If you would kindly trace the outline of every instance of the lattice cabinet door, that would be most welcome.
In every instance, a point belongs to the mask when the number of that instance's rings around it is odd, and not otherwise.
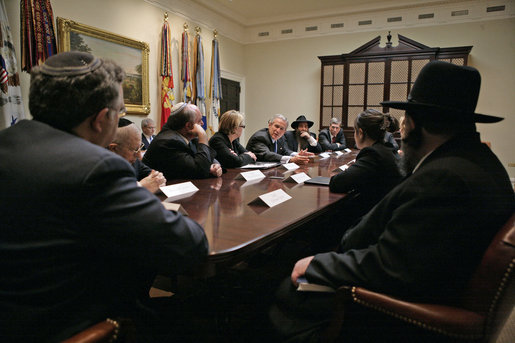
[[[338,65],[327,65],[322,68],[322,80],[321,103],[322,111],[321,126],[329,126],[330,119],[335,116],[342,121],[342,116],[343,100],[344,96],[343,92],[344,88],[344,64]]]
[[[433,60],[441,60],[460,65],[465,65],[472,46],[445,48],[431,48],[406,37],[399,35],[399,44],[394,48],[390,42],[391,35],[385,47],[379,46],[380,36],[374,39],[348,54],[328,56],[318,56],[322,63],[321,79],[320,124],[321,128],[328,127],[332,117],[336,117],[341,120],[346,136],[351,135],[355,119],[363,110],[370,108],[389,113],[399,119],[404,115],[404,111],[382,107],[380,102],[390,100],[405,101],[420,71],[424,65]]]

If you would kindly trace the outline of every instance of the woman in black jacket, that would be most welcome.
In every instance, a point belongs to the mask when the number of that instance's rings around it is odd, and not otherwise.
[[[253,152],[248,151],[240,144],[239,139],[244,128],[245,128],[243,115],[239,112],[234,110],[229,110],[220,117],[218,132],[213,135],[209,141],[209,146],[216,151],[216,157],[224,169],[225,168],[237,168],[247,164],[252,163],[257,159]]]
[[[358,115],[354,124],[354,136],[357,148],[361,150],[356,158],[356,162],[347,169],[332,177],[330,183],[331,192],[347,193],[353,191],[358,194],[352,207],[353,214],[360,216],[366,213],[394,187],[401,181],[402,177],[397,162],[398,158],[395,150],[391,144],[384,141],[385,134],[392,121],[391,116],[372,109],[367,109]]]

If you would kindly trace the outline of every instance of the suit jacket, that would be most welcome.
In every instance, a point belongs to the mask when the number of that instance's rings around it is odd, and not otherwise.
[[[284,135],[277,140],[277,152],[278,153],[274,152],[275,147],[270,136],[268,132],[268,128],[264,128],[254,133],[250,138],[247,144],[246,149],[253,152],[256,156],[259,161],[280,162],[282,157],[291,155],[294,152],[288,148]]]
[[[210,171],[210,167],[215,161],[216,152],[207,145],[198,143],[198,139],[196,138],[190,141],[196,151],[193,150],[191,146],[187,144],[181,135],[177,132],[168,128],[166,124],[156,137],[145,154],[142,161],[151,168],[162,172],[167,180],[178,179],[190,179],[207,178],[211,176]]]
[[[209,143],[210,147],[214,149],[216,152],[217,159],[224,168],[237,168],[250,163],[254,162],[253,158],[249,155],[244,153],[248,151],[239,143],[239,138],[235,140],[231,143],[227,135],[221,132],[217,132],[210,138]],[[233,150],[237,155],[232,154],[230,150]]]
[[[132,165],[133,168],[136,175],[136,179],[139,181],[146,177],[151,173],[152,169],[145,165],[141,160],[137,159],[136,160]]]
[[[329,129],[325,128],[327,129],[322,129],[319,134],[319,142],[321,146],[324,151],[330,150],[333,151],[337,151],[342,150],[346,148],[346,142],[343,130],[341,128],[336,137],[336,142],[332,143],[332,140],[331,135]],[[340,147],[335,143],[340,143]]]
[[[152,142],[149,142],[143,133],[141,134],[142,138],[142,143],[144,144],[144,148],[143,146],[142,150],[147,150],[149,145]],[[152,141],[155,137],[155,135],[152,135]]]
[[[451,303],[463,289],[495,234],[515,210],[515,197],[507,174],[501,163],[488,147],[480,142],[479,135],[471,135],[453,138],[434,150],[422,163],[416,171],[390,192],[355,226],[344,235],[341,252],[317,254],[308,267],[305,277],[311,282],[331,285],[335,287],[343,285],[356,285],[418,301]]]
[[[384,142],[387,143],[391,144],[391,145],[396,153],[399,149],[399,146],[392,132],[385,132]]]
[[[298,150],[298,143],[296,135],[295,130],[291,130],[293,131],[288,131],[284,134],[289,149],[295,152],[299,151]],[[317,146],[312,146],[306,141],[308,152],[317,153],[319,153],[323,151],[321,145],[317,142]],[[309,132],[310,136],[314,138],[316,141],[316,134]]]
[[[158,198],[137,184],[131,165],[118,155],[78,137],[34,120],[24,120],[0,133],[0,176],[2,185],[0,193],[0,268],[2,275],[0,302],[0,341],[9,342],[17,341],[28,342],[60,341],[73,333],[108,317],[116,317],[134,305],[136,297],[148,291],[157,271],[180,272],[191,268],[205,259],[209,247],[202,227],[191,219],[164,209]]]
[[[347,169],[331,177],[330,184],[330,190],[333,192],[346,193],[351,191],[355,191],[359,193],[359,197],[355,199],[356,204],[352,208],[352,214],[356,216],[360,216],[366,213],[378,202],[393,188],[402,181],[402,177],[398,165],[398,160],[392,148],[382,143],[376,143],[371,146],[360,150],[356,158],[356,162]]]

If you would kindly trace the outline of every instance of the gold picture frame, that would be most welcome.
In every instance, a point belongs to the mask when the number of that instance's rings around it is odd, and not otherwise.
[[[65,51],[83,51],[91,53],[100,58],[113,60],[123,68],[126,74],[123,84],[125,105],[128,114],[146,115],[150,113],[149,88],[149,47],[147,43],[138,41],[70,20],[58,17],[57,19],[58,47],[60,52]]]

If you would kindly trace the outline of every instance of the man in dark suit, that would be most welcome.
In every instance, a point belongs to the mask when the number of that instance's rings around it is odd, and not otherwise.
[[[313,126],[313,122],[306,119],[305,115],[300,115],[295,121],[291,123],[291,126],[294,130],[286,132],[285,136],[289,149],[295,152],[299,152],[303,150],[313,153],[318,153],[322,152],[322,148],[316,139],[316,134],[309,132],[309,128]]]
[[[151,142],[155,137],[154,133],[156,128],[155,125],[154,121],[150,118],[146,118],[141,121],[141,130],[142,128],[141,138],[143,145],[143,147],[144,148],[140,149],[144,151],[148,149],[148,147]]]
[[[120,114],[125,112],[122,86],[123,70],[112,62],[102,60],[84,52],[65,52],[50,57],[41,66],[33,68],[31,75],[29,106],[33,120],[24,120],[0,133],[0,172],[1,178],[0,207],[0,267],[2,274],[0,305],[0,342],[58,342],[106,318],[129,317],[135,320],[138,331],[146,328],[151,333],[154,324],[159,321],[148,308],[148,292],[157,271],[182,272],[204,261],[208,252],[208,244],[202,227],[191,219],[165,209],[157,197],[138,185],[133,170],[127,161],[104,148],[113,140]],[[154,336],[142,337],[140,341],[156,341]],[[176,326],[170,320],[167,325]]]
[[[309,162],[309,155],[313,154],[305,151],[298,153],[294,152],[288,148],[284,135],[285,132],[288,125],[287,119],[281,114],[276,114],[268,121],[268,128],[264,128],[254,133],[249,140],[247,144],[246,149],[253,152],[259,161],[264,161],[273,162],[305,164]]]
[[[141,156],[141,152],[143,145],[140,132],[136,125],[129,120],[120,117],[117,131],[113,141],[107,148],[127,160],[133,167],[139,185],[154,193],[158,191],[160,187],[166,185],[166,180],[161,172],[152,169],[147,166],[140,160]]]
[[[330,122],[329,128],[321,130],[319,134],[319,142],[321,146],[324,151],[337,151],[345,149],[347,147],[344,133],[341,129],[341,124],[338,118],[332,118]]]
[[[202,127],[202,114],[196,105],[180,102],[172,107],[171,113],[167,121],[148,149],[143,158],[143,162],[150,167],[163,173],[168,180],[177,179],[207,178],[211,176],[220,177],[222,174],[222,169],[219,163],[215,160],[216,153],[208,144],[207,134]]]
[[[385,101],[384,106],[406,110],[402,132],[403,168],[407,178],[391,191],[351,229],[343,237],[339,251],[319,254],[298,260],[289,278],[279,291],[277,303],[270,309],[273,322],[284,337],[295,337],[295,341],[311,341],[327,322],[333,299],[331,295],[310,294],[295,292],[298,277],[304,277],[311,283],[327,285],[335,288],[344,285],[359,286],[415,301],[450,304],[459,296],[495,234],[515,210],[515,197],[507,174],[501,163],[489,148],[481,142],[474,122],[492,123],[503,119],[475,113],[480,87],[480,76],[477,69],[436,61],[428,64],[422,69],[411,91],[407,102]],[[378,340],[384,332],[377,332]],[[290,325],[284,330],[286,320]]]

